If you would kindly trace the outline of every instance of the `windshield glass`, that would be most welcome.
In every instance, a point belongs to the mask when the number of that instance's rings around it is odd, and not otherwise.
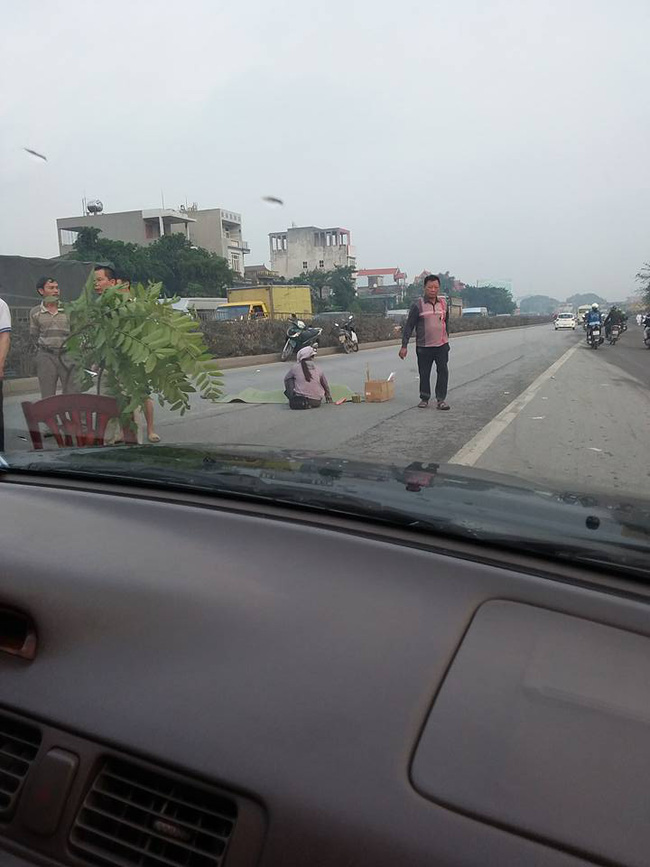
[[[273,497],[289,504],[305,501],[326,511],[381,508],[431,521],[446,512],[451,481],[436,500],[440,474],[460,473],[473,494],[456,502],[452,529],[479,536],[487,526],[485,493],[507,484],[587,519],[592,501],[610,517],[650,503],[650,228],[648,214],[650,116],[642,95],[650,90],[647,4],[513,2],[401,4],[364,0],[342,8],[288,0],[280,6],[253,0],[230,6],[195,0],[188,15],[174,5],[24,1],[4,8],[0,61],[3,74],[0,236],[0,375],[3,415],[0,455],[14,472],[104,474],[155,479],[159,485],[238,485],[262,495],[248,473],[322,460],[339,462],[277,477]],[[537,512],[526,498],[502,514],[503,532],[529,539]],[[535,529],[552,550],[562,544],[564,520],[554,517],[551,530]],[[649,526],[638,517],[633,544],[650,548]],[[352,472],[361,491],[343,486]],[[240,468],[228,476],[225,454]]]
[[[222,307],[216,309],[215,314],[216,318],[220,320],[237,320],[248,317],[250,309],[248,305],[240,305],[236,306]]]

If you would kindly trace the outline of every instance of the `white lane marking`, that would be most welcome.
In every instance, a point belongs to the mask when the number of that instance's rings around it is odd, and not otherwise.
[[[450,459],[449,463],[473,466],[489,447],[535,396],[542,385],[551,378],[570,357],[581,347],[579,343],[568,350],[548,368],[533,381],[530,386],[499,413],[477,434]]]

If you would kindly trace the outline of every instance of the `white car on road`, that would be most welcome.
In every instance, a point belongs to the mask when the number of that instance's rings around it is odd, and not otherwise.
[[[570,328],[575,330],[576,326],[576,319],[573,313],[560,313],[557,317],[554,324],[555,330],[558,330],[558,328]]]

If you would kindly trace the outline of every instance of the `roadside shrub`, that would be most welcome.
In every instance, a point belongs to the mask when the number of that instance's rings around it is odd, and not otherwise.
[[[485,317],[487,316],[466,317],[458,317],[450,318],[449,325],[449,333],[456,333],[468,331],[490,330],[494,329],[512,327],[519,327],[529,325],[535,325],[552,321],[552,316],[525,315],[521,316]]]
[[[207,346],[215,357],[219,358],[280,353],[285,343],[288,324],[286,320],[262,320],[246,322],[225,322],[212,320],[202,322],[201,326]],[[395,335],[394,323],[382,316],[370,315],[362,315],[355,318],[356,327],[360,342],[365,343],[392,339]],[[318,323],[323,329],[319,344],[324,347],[331,347],[337,345],[335,324],[329,321],[325,323]]]

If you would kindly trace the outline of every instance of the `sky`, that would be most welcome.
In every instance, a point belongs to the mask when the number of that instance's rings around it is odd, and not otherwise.
[[[591,290],[612,301],[635,291],[635,274],[650,257],[650,4],[645,0],[426,0],[322,2],[287,0],[239,0],[235,3],[122,0],[4,0],[0,44],[0,254],[57,256],[55,218],[80,214],[82,198],[101,198],[107,212],[160,207],[190,202],[240,211],[251,250],[247,264],[269,263],[267,234],[293,225],[341,226],[350,229],[360,268],[401,266],[412,277],[422,270],[449,271],[466,282],[511,280],[514,295],[547,294],[558,298]],[[28,156],[24,146],[47,155],[47,163]],[[270,208],[264,196],[281,197],[284,207]]]

